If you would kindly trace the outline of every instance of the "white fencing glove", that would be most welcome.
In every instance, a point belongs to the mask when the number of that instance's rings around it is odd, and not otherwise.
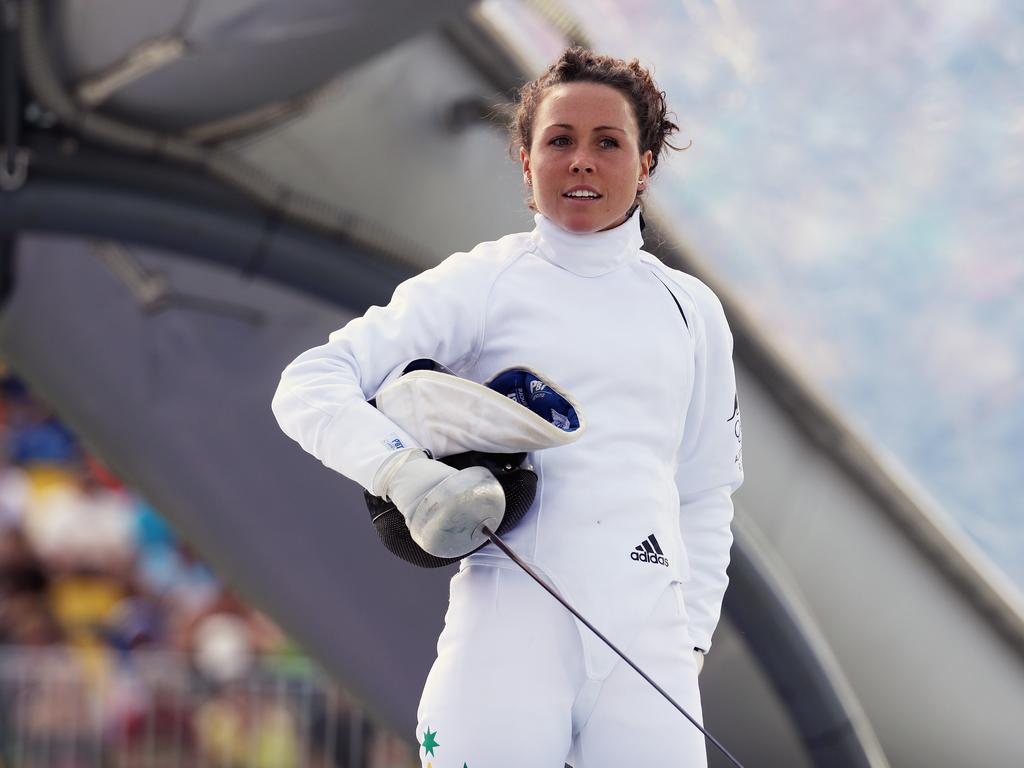
[[[400,450],[386,460],[375,475],[372,492],[390,499],[404,517],[413,541],[429,554],[445,558],[463,557],[488,541],[481,529],[485,524],[492,531],[496,531],[505,514],[505,496],[502,487],[491,472],[481,466],[458,470],[429,457],[425,451],[413,448]]]
[[[696,664],[698,677],[701,673],[703,668],[705,657],[704,652],[694,647],[693,652]]]

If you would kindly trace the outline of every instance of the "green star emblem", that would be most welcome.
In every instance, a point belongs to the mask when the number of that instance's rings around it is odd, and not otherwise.
[[[438,742],[436,740],[437,731],[431,731],[428,727],[424,734],[422,746],[426,753],[432,756],[434,755],[434,749],[439,746]]]

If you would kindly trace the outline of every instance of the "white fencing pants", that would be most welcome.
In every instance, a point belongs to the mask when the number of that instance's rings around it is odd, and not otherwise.
[[[567,761],[577,768],[621,768],[632,764],[685,768],[706,768],[707,760],[703,735],[621,659],[603,681],[586,675],[579,632],[572,616],[550,595],[524,573],[504,567],[471,565],[453,576],[445,627],[438,641],[438,656],[428,676],[419,707],[417,734],[423,768],[562,768]],[[680,585],[668,586],[632,643],[622,650],[703,725],[697,677]]]

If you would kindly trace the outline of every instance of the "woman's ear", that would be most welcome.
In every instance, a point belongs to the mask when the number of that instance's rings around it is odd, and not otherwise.
[[[641,155],[640,162],[640,177],[644,179],[645,181],[649,179],[649,174],[650,168],[653,158],[653,154],[652,150],[648,149]]]
[[[532,181],[529,154],[524,146],[520,146],[520,159],[523,171],[524,182],[528,185],[532,185]]]

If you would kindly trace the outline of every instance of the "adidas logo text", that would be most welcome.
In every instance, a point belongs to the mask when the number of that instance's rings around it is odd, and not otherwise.
[[[669,562],[665,556],[653,532],[639,545],[630,553],[630,558],[635,561],[659,565],[668,566]]]

